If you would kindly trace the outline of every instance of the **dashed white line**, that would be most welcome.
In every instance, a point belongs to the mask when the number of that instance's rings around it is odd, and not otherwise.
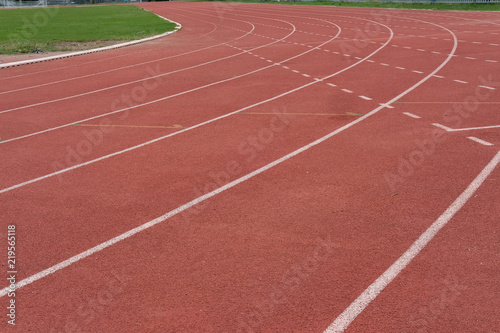
[[[387,66],[389,66],[389,64],[384,63],[380,63],[380,65]]]
[[[310,75],[303,73],[302,75],[305,77],[310,77]]]
[[[292,70],[292,72],[297,73],[301,73],[297,70]]]
[[[470,57],[465,57],[466,59],[475,60],[478,58]]]
[[[454,79],[453,81],[457,82],[458,83],[467,84],[468,82],[460,80]]]
[[[493,60],[484,60],[487,62],[497,63],[499,61]]]
[[[482,85],[479,85],[479,87],[491,90],[496,90],[496,88]]]
[[[332,87],[338,87],[334,84],[332,83],[328,83],[326,84]]]
[[[411,71],[419,74],[423,74],[423,72],[417,70],[413,70]]]
[[[467,138],[469,139],[476,142],[486,146],[493,146],[493,144],[491,143],[480,139],[472,136],[468,137]]]
[[[362,95],[359,96],[359,97],[365,100],[372,100],[372,98]]]
[[[409,112],[403,112],[403,114],[404,114],[415,119],[421,119],[421,117]]]
[[[343,91],[347,93],[353,93],[353,91],[346,89],[340,89]]]
[[[397,66],[395,68],[402,70],[405,70],[405,68]]]
[[[437,75],[433,75],[433,77],[440,78],[445,78],[443,76]]]

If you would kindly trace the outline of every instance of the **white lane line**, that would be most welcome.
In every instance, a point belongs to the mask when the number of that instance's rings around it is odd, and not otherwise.
[[[389,66],[389,64],[384,63],[380,63],[380,65],[387,66]]]
[[[496,63],[499,61],[493,60],[484,60],[487,62]]]
[[[465,57],[466,59],[475,60],[478,58],[470,57]]]
[[[491,43],[489,45],[494,46],[498,46],[500,45],[495,43]]]
[[[468,82],[460,80],[454,79],[453,81],[464,84],[467,84]]]
[[[301,73],[299,71],[294,69],[293,71],[292,69],[292,72],[297,73]]]
[[[40,58],[0,64],[0,69],[12,67],[37,63],[66,58],[83,55],[105,51],[124,47],[133,45],[160,38],[169,35],[178,31],[182,26],[181,24],[157,14],[153,14],[165,20],[176,24],[174,30],[166,32],[162,34],[157,35],[141,39],[112,45],[88,50],[74,52],[66,54],[52,56]]]
[[[431,51],[431,53],[437,54],[441,54],[441,52],[435,51]]]
[[[364,115],[343,126],[321,138],[263,167],[224,186],[194,200],[160,217],[81,253],[16,283],[17,289],[34,282],[70,265],[88,256],[155,225],[162,222],[186,209],[252,177],[296,155],[338,134],[380,111],[387,105],[398,100],[417,88],[425,82],[434,74],[443,68],[452,59],[450,54],[435,70],[409,88],[392,99],[385,104],[383,104]],[[81,166],[90,164],[100,160],[132,150],[136,147],[141,147],[156,141],[160,141],[163,138],[158,138],[137,146],[90,161],[81,164],[25,183],[16,185],[8,189],[0,190],[0,193],[29,184],[39,180],[54,176],[60,173],[68,171],[68,169],[75,169]],[[317,83],[318,82],[312,82],[302,86],[260,102],[254,104],[228,114],[210,120],[205,123],[211,122],[254,107],[282,97]],[[339,71],[324,78],[328,79],[348,70],[372,56],[382,49],[393,39],[394,33],[389,27],[383,24],[379,23],[388,29],[391,34],[386,43],[363,59]],[[0,297],[5,296],[9,291],[9,286],[0,290]],[[456,38],[452,52],[452,55],[456,51],[457,45]],[[444,27],[442,28],[446,30],[454,36],[452,31]],[[434,23],[426,22],[435,25]]]
[[[367,62],[374,63],[374,61],[372,60],[366,60]]]
[[[479,85],[479,87],[491,90],[496,90],[496,88],[482,85]]]
[[[432,123],[432,125],[440,128],[445,130],[449,132],[454,130],[444,125],[437,123]]]
[[[340,89],[343,91],[347,93],[353,93],[353,91],[346,89]]]
[[[493,146],[493,144],[491,143],[480,139],[472,136],[468,137],[467,138],[469,139],[476,142],[486,146]]]
[[[287,66],[283,66],[285,65],[281,66],[285,69],[289,70],[290,68]]]
[[[445,130],[450,132],[467,131],[478,130],[489,129],[500,128],[500,125],[483,126],[477,127],[462,128],[454,129],[450,128],[440,124],[432,124],[435,126],[445,129]]]
[[[409,112],[403,112],[403,114],[404,114],[415,119],[421,119],[421,117]]]
[[[437,75],[433,75],[434,77],[439,78],[444,78],[444,76]]]
[[[482,44],[482,42],[479,42],[475,41],[471,43],[478,44]]]
[[[412,70],[412,72],[420,74],[424,74],[422,73],[424,72],[416,70]]]
[[[426,50],[422,49],[417,49],[417,51],[426,52]]]
[[[359,97],[365,100],[372,100],[372,98],[362,95],[359,96]]]
[[[336,87],[336,85],[332,83],[328,83],[326,84],[332,87]]]
[[[500,162],[500,150],[478,175],[461,194],[425,232],[403,253],[399,259],[395,262],[379,277],[369,286],[363,292],[360,296],[349,305],[324,332],[325,333],[336,333],[343,332],[358,315],[384,290],[386,286],[394,280],[436,235],[453,217],[467,202]]]
[[[407,69],[399,66],[394,67],[401,70],[404,70]]]
[[[310,75],[308,74],[303,73],[302,75],[305,77],[310,77]]]

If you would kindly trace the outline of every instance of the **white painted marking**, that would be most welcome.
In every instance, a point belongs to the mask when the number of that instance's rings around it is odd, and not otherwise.
[[[46,57],[35,59],[0,64],[0,69],[5,68],[23,65],[54,60],[83,55],[110,50],[123,47],[145,42],[160,38],[169,35],[178,31],[182,26],[181,24],[171,20],[165,18],[165,17],[155,14],[159,17],[165,20],[176,24],[176,28],[173,30],[162,34],[149,37],[137,40],[126,42],[104,47],[81,51],[75,52],[59,55]]]
[[[305,77],[310,77],[310,75],[303,73],[302,75]]]
[[[389,64],[384,63],[380,63],[380,65],[387,66],[389,66]]]
[[[292,70],[292,72],[296,73],[300,73],[299,72],[298,70]]]
[[[328,83],[326,84],[332,87],[336,87],[336,85],[332,83]]]
[[[492,125],[490,126],[473,127],[465,128],[453,129],[449,128],[448,131],[452,132],[461,131],[467,131],[476,130],[489,129],[500,128],[500,125]]]
[[[431,51],[431,53],[437,54],[441,54],[441,52],[435,51]]]
[[[421,49],[417,49],[417,51],[425,52],[427,50]]]
[[[495,43],[491,43],[489,45],[494,46],[498,46],[500,45]]]
[[[443,76],[437,75],[433,75],[434,77],[439,78],[445,78]]]
[[[493,60],[484,60],[487,62],[497,63],[499,61]]]
[[[475,41],[471,43],[478,44],[482,44],[482,42],[479,42]]]
[[[359,97],[365,100],[372,100],[372,98],[362,95],[359,96]]]
[[[467,202],[500,162],[500,150],[478,175],[461,194],[425,232],[400,256],[398,260],[391,265],[386,271],[361,293],[361,295],[348,306],[342,313],[323,333],[336,333],[343,332],[358,315],[384,290],[386,286],[394,280],[399,274],[422,250],[436,235],[454,216]]]
[[[452,129],[444,125],[442,125],[438,123],[432,123],[432,125],[443,129],[449,132],[450,131],[452,131]]]
[[[286,70],[290,69],[288,66],[283,65],[282,67],[285,69],[288,69]]]
[[[419,74],[423,74],[423,72],[417,70],[413,70],[411,71]]]
[[[372,60],[366,60],[367,62],[374,63],[374,61]]]
[[[468,82],[460,80],[454,79],[453,81],[464,84],[467,84]]]
[[[384,107],[391,109],[395,108],[387,103],[380,103],[381,106]]]
[[[412,49],[412,48],[408,46],[404,46],[403,48],[408,49]]]
[[[491,90],[496,90],[496,88],[482,85],[479,85],[479,87]]]
[[[486,146],[493,146],[493,144],[491,143],[480,139],[472,136],[468,137],[467,138],[469,139],[476,142]]]
[[[403,112],[403,114],[404,114],[415,119],[421,119],[421,117],[409,112]]]
[[[268,62],[272,63],[274,61],[267,59],[267,63]]]
[[[397,66],[395,68],[403,70],[407,69],[402,67]]]
[[[478,58],[470,57],[465,57],[466,59],[475,60]]]
[[[340,89],[343,91],[347,93],[353,93],[353,91],[346,89]]]

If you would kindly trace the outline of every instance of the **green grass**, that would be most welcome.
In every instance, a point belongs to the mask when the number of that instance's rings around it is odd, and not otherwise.
[[[29,53],[38,48],[43,51],[56,51],[74,49],[78,46],[71,42],[83,42],[87,45],[92,45],[92,41],[122,41],[138,39],[172,30],[175,28],[175,24],[164,20],[153,14],[134,5],[110,5],[108,6],[71,7],[63,7],[19,9],[0,9],[0,54]]]
[[[415,9],[449,10],[463,10],[486,11],[500,11],[500,4],[486,4],[482,3],[460,4],[443,4],[431,3],[427,4],[386,2],[371,1],[359,3],[357,2],[333,1],[298,1],[294,2],[290,1],[284,1],[278,2],[275,0],[228,0],[230,1],[218,0],[222,2],[260,3],[284,4],[293,5],[318,5],[329,6],[352,7],[390,8]],[[205,1],[203,0],[186,0],[189,1]]]

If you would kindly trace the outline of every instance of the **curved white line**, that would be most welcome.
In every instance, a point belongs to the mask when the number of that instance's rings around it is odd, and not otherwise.
[[[123,47],[137,44],[167,36],[180,30],[182,26],[180,23],[175,22],[157,14],[154,14],[165,20],[176,24],[176,28],[174,30],[166,32],[165,33],[149,37],[137,40],[121,43],[104,47],[81,51],[58,55],[35,59],[26,60],[1,64],[0,65],[0,69],[43,62],[61,59],[71,57],[93,53],[100,52]]]

